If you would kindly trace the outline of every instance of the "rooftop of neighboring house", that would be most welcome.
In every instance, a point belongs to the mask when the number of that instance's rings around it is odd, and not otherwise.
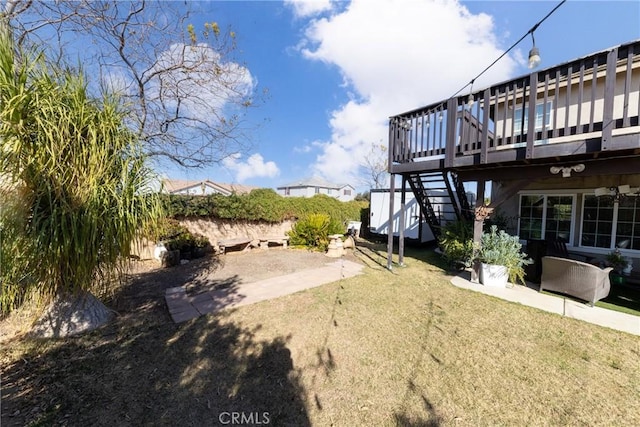
[[[176,193],[186,189],[201,186],[209,187],[215,189],[224,194],[229,194],[233,193],[240,194],[244,194],[261,187],[257,187],[237,184],[220,183],[207,180],[182,180],[166,179],[161,182],[163,182],[164,190],[169,193]]]
[[[305,178],[276,187],[279,189],[288,188],[296,188],[317,187],[335,189],[339,189],[344,187],[349,186],[353,188],[353,186],[349,184],[335,184],[327,181],[319,177],[315,177]]]

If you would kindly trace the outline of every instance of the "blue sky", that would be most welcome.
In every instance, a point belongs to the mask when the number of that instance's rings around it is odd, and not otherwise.
[[[252,151],[224,161],[222,165],[188,171],[170,168],[162,172],[170,178],[202,179],[272,188],[315,174],[335,183],[349,182],[362,192],[368,187],[359,166],[362,158],[370,153],[373,145],[387,144],[387,120],[389,116],[447,98],[471,80],[557,5],[560,1],[489,1],[369,0],[340,1],[317,0],[312,2],[276,1],[218,1],[197,3],[194,26],[214,21],[222,28],[230,27],[236,32],[238,47],[235,59],[247,67],[258,91],[267,90],[269,95],[261,105],[250,112],[248,120],[258,126],[251,134]],[[535,40],[542,57],[541,69],[629,41],[640,38],[640,1],[576,1],[568,0],[535,31]],[[525,64],[532,38],[528,37],[473,85],[475,90],[529,72]]]

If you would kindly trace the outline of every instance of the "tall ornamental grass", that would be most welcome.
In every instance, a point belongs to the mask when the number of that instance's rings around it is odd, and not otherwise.
[[[107,96],[92,98],[81,73],[50,65],[43,56],[30,53],[16,54],[9,37],[0,37],[0,185],[3,196],[3,207],[0,211],[0,257],[1,279],[0,309],[6,314],[32,291],[43,297],[78,293],[89,290],[95,283],[119,270],[130,251],[131,243],[140,227],[158,217],[161,209],[157,197],[146,191],[153,177],[137,137],[123,125],[124,112],[119,109],[117,99]]]

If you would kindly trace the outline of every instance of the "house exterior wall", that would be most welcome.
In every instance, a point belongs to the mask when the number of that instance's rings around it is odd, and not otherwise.
[[[558,127],[563,127],[568,113],[568,127],[578,125],[578,116],[580,124],[586,124],[591,121],[592,107],[593,79],[589,71],[585,76],[581,100],[578,82],[572,84],[569,99],[567,103],[567,85],[566,81],[559,85],[557,101],[555,95],[555,81],[549,84],[547,96],[547,103],[551,103],[551,110],[547,110],[548,117],[545,128],[548,130],[553,128],[555,119]],[[515,96],[515,109],[514,101],[510,95],[506,105],[504,99],[496,106],[495,125],[492,130],[498,138],[519,135],[520,129],[511,130],[516,112],[521,111],[523,102],[522,91]],[[628,116],[635,116],[639,114],[640,102],[640,63],[632,69],[628,103],[626,107]],[[605,73],[602,71],[598,73],[595,90],[595,99],[593,109],[593,122],[599,122],[603,120],[605,81]],[[625,74],[619,72],[616,76],[615,94],[613,106],[613,115],[614,119],[623,117],[625,106]],[[544,85],[538,85],[536,102],[539,106],[544,103]],[[621,129],[614,129],[613,135],[638,132],[638,127],[628,127]],[[554,142],[558,142],[585,137],[585,134],[577,136],[554,138]],[[505,104],[509,109],[505,119]],[[538,126],[536,130],[543,130]],[[520,119],[515,119],[518,124]]]
[[[278,188],[277,193],[285,197],[312,197],[318,194],[323,194],[331,196],[335,195],[328,189],[320,187],[310,187],[298,187]],[[337,190],[333,190],[334,194]]]
[[[610,247],[596,247],[587,241],[589,234],[584,228],[587,221],[583,221],[585,212],[590,208],[584,205],[588,198],[594,200],[596,188],[605,187],[616,187],[620,185],[629,185],[633,191],[637,191],[640,186],[640,174],[622,175],[559,178],[552,178],[532,182],[515,196],[502,203],[498,209],[499,215],[507,219],[507,231],[511,234],[523,236],[527,232],[522,230],[521,204],[523,196],[542,195],[553,198],[567,196],[572,198],[571,215],[571,224],[567,245],[572,251],[586,253],[603,260],[625,236],[620,237],[631,225],[635,248],[629,249],[621,249],[622,254],[633,259],[634,270],[640,270],[640,201],[640,194],[630,194],[625,196],[625,200],[622,204],[613,202],[613,197],[603,196],[614,205],[609,210],[613,215],[611,232],[616,238],[611,240]],[[503,187],[502,183],[494,182],[492,186],[492,200],[497,199]],[[635,201],[635,208],[628,206]],[[627,217],[622,219],[623,212]]]
[[[215,189],[210,186],[205,185],[203,193],[202,185],[195,185],[195,186],[184,188],[174,192],[171,194],[190,195],[204,195],[219,194],[223,194],[223,193]]]
[[[277,188],[277,193],[284,197],[312,197],[318,194],[323,194],[337,199],[341,201],[349,201],[355,199],[355,190],[350,186],[343,187],[339,189],[335,188],[309,186],[307,187],[283,187]],[[349,194],[344,194],[346,189]]]
[[[337,197],[340,201],[347,202],[355,199],[356,195],[355,189],[349,185],[348,185],[340,188],[341,189],[336,190],[337,196]]]

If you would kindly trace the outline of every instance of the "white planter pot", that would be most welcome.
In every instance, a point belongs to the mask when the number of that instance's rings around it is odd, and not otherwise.
[[[499,265],[488,264],[482,263],[480,270],[480,283],[486,286],[493,287],[506,287],[508,280],[508,271],[507,267]]]
[[[163,260],[162,259],[163,253],[167,253],[167,250],[163,243],[159,242],[161,243],[156,244],[155,248],[154,249],[154,258],[159,261]]]

